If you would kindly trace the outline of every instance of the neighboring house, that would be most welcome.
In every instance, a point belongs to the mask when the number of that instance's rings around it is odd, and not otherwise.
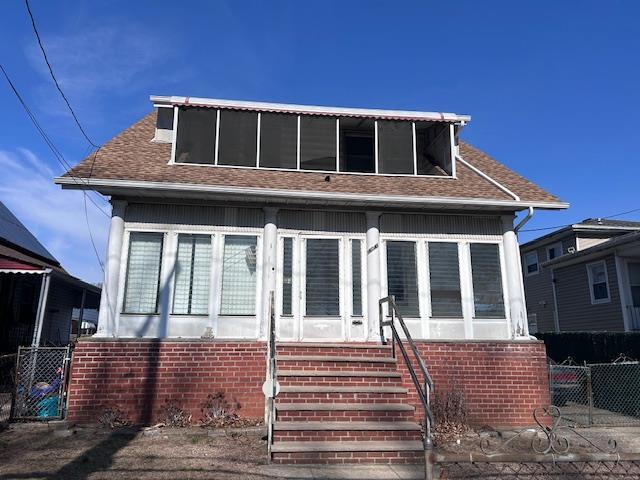
[[[521,245],[525,290],[529,324],[531,332],[570,331],[631,331],[640,330],[640,222],[601,219],[595,218],[568,226]]]
[[[77,308],[79,312],[99,308],[100,288],[82,281],[68,274],[56,259],[16,217],[0,201],[0,354],[8,354],[15,353],[19,346],[62,346],[68,344],[72,333],[72,309]]]
[[[329,350],[343,362],[355,355],[363,342],[377,353],[379,338],[379,299],[393,295],[442,392],[455,385],[466,390],[472,422],[515,425],[529,424],[532,407],[549,401],[544,345],[529,338],[514,216],[527,208],[562,209],[568,205],[458,138],[471,117],[456,114],[305,106],[177,97],[150,97],[156,110],[125,130],[55,182],[68,189],[93,189],[110,196],[113,205],[104,284],[97,334],[76,347],[68,419],[85,423],[95,419],[96,405],[116,404],[136,421],[149,422],[160,415],[162,401],[179,401],[196,417],[207,394],[219,389],[241,402],[243,416],[262,416],[266,405],[260,388],[265,377],[270,292],[275,292],[275,320],[280,352]],[[359,408],[366,410],[379,391],[357,394]],[[314,395],[320,379],[311,379],[305,394]],[[279,399],[298,391],[297,379]],[[303,355],[299,367],[319,359]],[[368,367],[356,364],[353,378]],[[288,411],[302,407],[294,401]]]

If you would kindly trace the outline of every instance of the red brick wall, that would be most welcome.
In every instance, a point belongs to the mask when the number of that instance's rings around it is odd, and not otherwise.
[[[436,395],[441,395],[451,390],[454,385],[464,393],[469,413],[469,422],[477,426],[488,425],[494,427],[519,427],[533,425],[532,411],[535,407],[550,405],[548,373],[545,345],[540,341],[512,342],[427,342],[415,342],[434,382]],[[398,365],[403,375],[403,382],[412,396],[412,402],[416,407],[416,414],[420,420],[423,416],[423,409],[417,397],[412,381],[403,361],[399,358]]]
[[[98,417],[106,407],[120,408],[131,422],[142,424],[150,424],[163,419],[163,407],[166,401],[174,402],[191,414],[194,421],[201,419],[201,407],[209,394],[224,392],[227,399],[239,402],[238,415],[247,418],[264,418],[264,397],[261,389],[266,373],[266,346],[265,342],[175,341],[122,340],[118,341],[80,341],[74,349],[69,391],[68,421],[79,423],[96,423]]]

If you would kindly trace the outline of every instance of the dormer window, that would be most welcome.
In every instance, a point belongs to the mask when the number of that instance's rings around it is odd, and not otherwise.
[[[452,123],[440,121],[424,121],[371,118],[360,116],[343,116],[302,114],[285,112],[191,106],[177,106],[173,163],[202,164],[235,167],[369,174],[425,176],[454,176],[455,127]]]

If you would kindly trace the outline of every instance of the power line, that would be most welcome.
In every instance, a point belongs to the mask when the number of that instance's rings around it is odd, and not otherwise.
[[[62,167],[67,170],[70,176],[76,184],[81,185],[83,184],[88,185],[79,178],[70,173],[71,167],[62,154],[42,127],[34,114],[24,100],[2,64],[0,64],[0,69],[14,94],[27,114],[27,115],[46,144]],[[99,206],[91,196],[89,196],[89,200],[106,216],[110,219],[110,215]],[[83,194],[87,195],[87,192],[83,190]]]
[[[82,134],[89,144],[96,148],[100,148],[89,137],[82,126],[77,116],[65,94],[59,84],[48,58],[36,25],[34,17],[29,4],[29,0],[25,0],[25,4],[31,21],[32,27],[50,74],[57,89],[64,100],[74,120]]]

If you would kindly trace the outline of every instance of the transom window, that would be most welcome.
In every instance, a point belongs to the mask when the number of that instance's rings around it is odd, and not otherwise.
[[[395,175],[452,176],[454,168],[454,125],[446,122],[375,119],[358,117],[338,117],[322,115],[307,115],[182,106],[177,108],[178,120],[176,126],[174,163],[183,163],[275,169]]]

